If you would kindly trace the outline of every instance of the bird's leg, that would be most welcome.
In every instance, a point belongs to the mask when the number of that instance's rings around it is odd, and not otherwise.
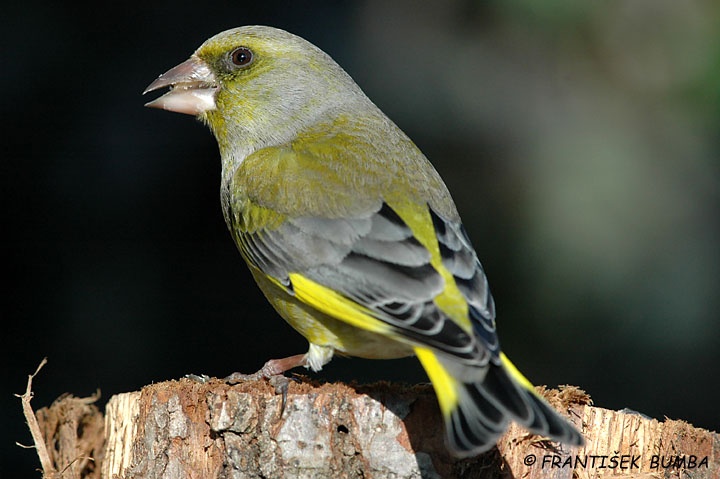
[[[284,411],[287,399],[289,380],[283,373],[294,368],[307,365],[307,354],[300,354],[285,358],[268,360],[261,369],[254,373],[250,374],[245,374],[236,372],[223,379],[230,384],[236,384],[240,382],[256,380],[267,378],[272,386],[274,386],[276,394],[282,394],[282,399],[280,417]]]

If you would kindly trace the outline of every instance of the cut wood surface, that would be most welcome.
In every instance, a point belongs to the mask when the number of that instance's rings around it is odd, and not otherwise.
[[[86,400],[66,396],[36,414],[56,471],[66,478],[138,479],[283,478],[573,478],[648,477],[661,478],[720,479],[720,436],[679,421],[649,419],[634,412],[618,412],[591,406],[588,396],[575,387],[539,391],[581,429],[587,442],[584,448],[560,447],[513,425],[498,443],[498,447],[478,457],[459,461],[448,454],[444,445],[444,432],[434,392],[429,385],[410,386],[387,383],[367,385],[319,384],[303,381],[290,384],[286,407],[281,415],[281,398],[266,381],[251,381],[231,386],[217,379],[202,383],[185,379],[149,385],[140,391],[116,395],[109,399],[104,417],[104,429],[96,426],[103,415]]]

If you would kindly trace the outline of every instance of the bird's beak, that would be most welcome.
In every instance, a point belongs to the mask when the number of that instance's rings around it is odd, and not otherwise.
[[[218,87],[215,77],[205,62],[194,56],[186,61],[174,67],[161,75],[144,90],[143,94],[165,87],[170,87],[169,91],[162,96],[145,104],[146,107],[157,108],[196,116],[216,108],[215,97]]]

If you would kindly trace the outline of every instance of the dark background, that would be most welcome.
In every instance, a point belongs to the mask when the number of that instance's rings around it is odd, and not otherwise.
[[[1,22],[2,188],[3,205],[2,386],[0,397],[0,477],[39,477],[36,453],[14,446],[14,442],[31,443],[15,393],[23,393],[27,376],[46,355],[50,361],[35,380],[34,408],[46,406],[65,391],[81,397],[102,389],[102,406],[111,395],[194,372],[218,376],[257,369],[266,359],[304,352],[307,344],[265,304],[229,237],[218,205],[219,157],[211,132],[189,117],[145,108],[140,93],[155,77],[188,57],[205,39],[225,29],[246,24],[270,24],[301,35],[331,54],[431,159],[448,184],[491,282],[499,312],[498,326],[505,351],[535,384],[574,384],[588,391],[597,405],[613,409],[628,407],[657,418],[679,418],[708,429],[718,430],[720,251],[718,244],[720,192],[720,5],[715,2],[660,0],[580,2],[522,0],[354,2],[108,2],[91,7],[27,1],[4,6]],[[426,381],[414,359],[384,362],[336,358],[317,378]]]

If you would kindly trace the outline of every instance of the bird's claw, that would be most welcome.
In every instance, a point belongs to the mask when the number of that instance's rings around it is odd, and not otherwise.
[[[290,379],[283,375],[276,375],[269,378],[269,382],[275,389],[275,394],[280,394],[282,395],[280,412],[279,416],[282,417],[286,406]]]
[[[235,372],[228,376],[223,379],[226,382],[232,385],[247,381],[256,381],[265,378],[266,376],[262,374],[262,370],[252,374],[246,374]]]
[[[262,369],[253,374],[233,373],[223,380],[230,384],[237,384],[246,381],[256,381],[262,379],[267,379],[270,385],[274,387],[275,394],[282,394],[280,413],[281,418],[283,414],[286,406],[290,379],[282,374],[269,374],[273,372],[264,366]]]

